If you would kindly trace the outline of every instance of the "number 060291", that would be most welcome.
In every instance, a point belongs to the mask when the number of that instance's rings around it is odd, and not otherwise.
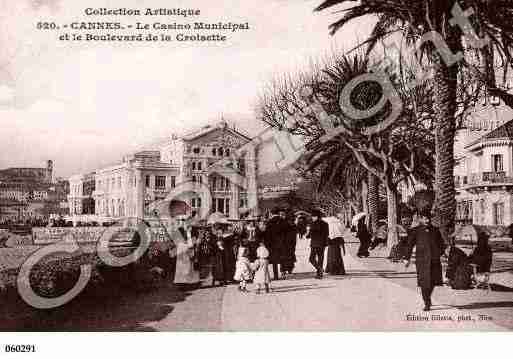
[[[27,352],[25,353],[31,352],[35,352],[36,350],[35,345],[17,345],[7,344],[9,345],[5,345],[4,350],[7,353],[20,353]]]

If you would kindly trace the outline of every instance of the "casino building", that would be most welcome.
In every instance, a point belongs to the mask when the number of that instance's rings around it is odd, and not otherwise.
[[[152,217],[152,203],[165,198],[175,189],[183,184],[187,183],[186,190],[180,190],[175,199],[184,203],[188,214],[192,216],[203,215],[213,212],[220,212],[233,219],[240,218],[242,214],[247,214],[250,208],[258,208],[258,201],[256,175],[256,154],[254,148],[246,150],[241,158],[233,158],[234,151],[252,140],[222,120],[218,125],[209,125],[180,137],[174,136],[155,150],[143,151],[126,156],[116,165],[99,169],[86,175],[77,175],[70,177],[70,192],[68,199],[71,215],[74,221],[96,221],[101,222],[127,216],[141,218]],[[230,180],[230,173],[238,173],[239,182]],[[84,203],[89,203],[89,210],[85,210]],[[91,182],[94,177],[94,186],[85,184]],[[210,191],[201,191],[207,187]]]

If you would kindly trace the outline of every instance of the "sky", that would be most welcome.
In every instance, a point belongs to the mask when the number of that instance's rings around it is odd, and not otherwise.
[[[135,0],[0,0],[0,168],[19,166],[39,167],[48,159],[53,159],[56,176],[67,177],[74,174],[87,172],[121,160],[123,155],[152,145],[184,131],[218,121],[222,116],[246,133],[255,134],[262,126],[255,117],[254,103],[266,84],[279,74],[294,72],[319,58],[351,47],[368,33],[370,24],[354,24],[333,36],[329,36],[328,25],[339,16],[330,12],[314,13],[313,9],[322,0],[191,0],[187,1]],[[55,21],[60,24],[75,21],[137,21],[132,18],[87,17],[83,14],[85,8],[169,8],[171,3],[173,8],[200,8],[202,15],[199,20],[206,22],[230,21],[250,23],[250,31],[235,33],[225,44],[197,44],[160,43],[152,44],[73,43],[58,41],[58,32],[37,30],[36,25],[38,21]],[[170,23],[184,19],[169,17],[143,17],[139,21]]]

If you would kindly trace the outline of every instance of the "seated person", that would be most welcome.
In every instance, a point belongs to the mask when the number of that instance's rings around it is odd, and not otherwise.
[[[455,246],[454,241],[449,248],[448,263],[446,271],[446,277],[450,280],[448,281],[453,281],[455,276],[456,268],[463,263],[468,262],[468,257],[463,250]]]
[[[376,231],[374,240],[371,245],[370,248],[372,250],[378,246],[380,245],[382,246],[386,246],[387,242],[387,234],[388,230],[387,226],[386,221],[380,220],[378,226],[377,231]]]
[[[481,273],[490,272],[491,267],[492,263],[492,251],[490,247],[488,242],[489,236],[485,233],[481,232],[478,236],[477,246],[474,250],[470,257],[471,263],[476,264],[477,266],[477,273]]]
[[[464,251],[457,247],[453,241],[450,246],[448,260],[448,264],[446,272],[446,276],[449,281],[449,285],[454,289],[469,289],[471,285],[472,268],[470,266],[470,260],[468,256],[464,252]]]

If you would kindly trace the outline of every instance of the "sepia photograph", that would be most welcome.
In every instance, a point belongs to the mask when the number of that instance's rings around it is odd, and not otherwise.
[[[513,3],[508,0],[221,0],[216,2],[204,0],[0,0],[0,333],[88,332],[133,333],[125,341],[144,339],[134,332],[268,332],[457,333],[512,332],[513,316]],[[39,352],[31,336],[17,342],[1,342],[1,353]],[[88,337],[78,336],[76,345]]]

